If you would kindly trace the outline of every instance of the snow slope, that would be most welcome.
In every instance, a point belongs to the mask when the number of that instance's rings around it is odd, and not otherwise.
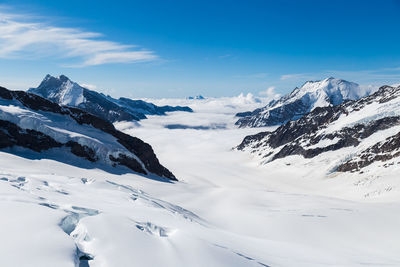
[[[170,179],[177,180],[171,173],[159,163],[150,145],[137,138],[122,133],[116,130],[112,124],[99,118],[80,110],[60,106],[36,95],[20,91],[11,91],[0,87],[0,148],[25,147],[37,152],[61,149],[67,154],[81,157],[86,162],[88,167],[102,166],[107,168],[119,166],[118,171],[130,171],[126,167],[133,171],[146,175],[154,175]]]
[[[30,92],[35,93],[43,97],[50,99],[54,102],[58,103],[61,105],[78,106],[83,103],[87,101],[84,95],[84,88],[78,84],[69,80],[66,76],[62,75],[56,78],[47,74],[40,86],[36,89],[31,89]],[[48,90],[50,86],[53,90]]]
[[[210,104],[198,102],[190,106],[196,111],[192,116],[176,113],[164,119],[153,117],[142,124],[143,128],[126,129],[124,130],[148,138],[159,150],[161,159],[166,161],[191,189],[185,190],[184,195],[163,193],[169,200],[177,201],[223,229],[265,240],[278,242],[271,246],[263,246],[263,254],[268,255],[266,263],[272,266],[324,266],[330,264],[344,266],[397,264],[399,259],[396,255],[400,250],[400,246],[394,243],[400,233],[391,222],[398,222],[399,217],[393,213],[399,202],[398,191],[400,181],[396,178],[399,171],[396,166],[364,175],[344,173],[340,175],[328,176],[320,169],[327,162],[319,162],[312,166],[299,164],[289,169],[285,161],[275,162],[271,167],[261,166],[247,154],[231,150],[233,143],[239,143],[245,135],[257,132],[261,129],[234,129],[234,115],[238,108],[244,110],[250,105],[236,105],[236,111],[228,104],[224,109],[220,108],[222,102],[231,103],[231,99]],[[170,130],[164,127],[172,121],[183,124],[193,122],[207,124],[226,122],[226,128],[213,130],[178,129]],[[221,116],[208,116],[208,121],[202,118],[208,112],[219,108]],[[293,158],[289,162],[294,165],[299,159]],[[389,231],[385,224],[386,220],[390,221]],[[275,128],[265,128],[262,130],[272,130]],[[195,196],[188,192],[194,190]],[[387,246],[390,242],[394,247]]]
[[[310,172],[311,168],[317,171],[323,162],[310,167],[288,168],[285,161],[275,161],[273,167],[259,166],[248,154],[232,150],[246,135],[258,133],[259,128],[236,129],[234,114],[252,107],[257,104],[225,98],[209,100],[171,100],[171,103],[186,103],[194,109],[194,113],[176,112],[163,117],[153,116],[142,122],[140,127],[133,123],[117,122],[116,127],[152,143],[161,161],[166,163],[181,180],[173,184],[144,178],[131,173],[114,174],[98,168],[88,169],[69,165],[49,159],[38,159],[37,153],[26,151],[0,151],[0,212],[9,215],[2,218],[0,260],[3,266],[76,266],[88,259],[89,266],[225,266],[398,266],[400,262],[399,202],[397,168],[386,168],[378,174],[344,174],[330,178],[321,172]],[[173,123],[192,126],[206,126],[225,123],[225,128],[190,128],[170,129],[165,126]],[[390,184],[394,190],[364,196]],[[24,170],[19,166],[30,166]],[[296,164],[295,158],[290,164]]]

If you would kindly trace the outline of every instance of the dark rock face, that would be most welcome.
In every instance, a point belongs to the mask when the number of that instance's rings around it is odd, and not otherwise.
[[[141,173],[146,175],[147,173],[143,168],[138,161],[134,159],[123,154],[122,154],[115,158],[115,157],[111,155],[109,156],[110,160],[119,164],[127,167],[136,172]]]
[[[304,135],[305,138],[308,138],[314,133],[322,126],[326,125],[335,120],[341,115],[340,107],[326,107],[322,108],[317,108],[308,114],[297,121],[292,121],[285,124],[281,126],[273,132],[262,132],[255,135],[245,137],[244,141],[237,148],[242,149],[252,142],[257,141],[255,142],[265,139],[264,143],[268,145],[272,148],[276,148],[288,143],[292,142],[298,138]]]
[[[253,112],[249,111],[245,112],[241,112],[236,114],[235,116],[241,118],[251,116],[253,115]],[[240,123],[236,122],[235,125],[237,125]]]
[[[334,131],[324,132],[324,130],[341,118],[347,117],[350,113],[359,111],[364,107],[373,103],[385,103],[400,96],[400,87],[396,88],[385,86],[372,95],[362,98],[357,101],[349,101],[337,106],[320,107],[315,109],[296,121],[290,121],[271,132],[262,132],[255,135],[246,136],[242,142],[237,148],[239,150],[249,150],[254,153],[260,153],[271,161],[293,155],[301,155],[305,158],[312,158],[328,151],[335,151],[347,147],[357,147],[363,139],[370,137],[374,133],[400,125],[400,116],[392,116],[388,115],[361,123],[343,127]],[[358,170],[378,160],[380,161],[387,160],[400,155],[398,151],[400,148],[400,133],[389,138],[384,142],[380,142],[369,148],[353,159],[347,161],[339,166],[337,171],[351,171]],[[322,141],[326,142],[326,146],[317,146]]]
[[[166,112],[182,111],[187,112],[192,112],[194,111],[190,108],[186,106],[158,106],[151,103],[146,102],[142,100],[133,100],[128,98],[124,98],[122,97],[118,99],[118,104],[122,105],[132,111],[139,110],[143,112],[143,114],[154,115],[166,115]]]
[[[247,147],[252,145],[256,147],[259,147],[263,145],[264,144],[260,141],[262,140],[267,136],[271,135],[271,132],[261,132],[254,135],[250,135],[245,137],[241,144],[236,147],[239,150],[243,150]]]
[[[98,159],[94,150],[91,148],[85,145],[82,145],[76,142],[72,141],[69,141],[64,145],[71,148],[71,153],[75,154],[76,156],[85,158],[90,161],[93,162],[97,161]]]
[[[77,156],[85,158],[90,161],[94,162],[98,160],[96,156],[95,151],[87,146],[80,145],[79,143],[73,141],[69,141],[64,144],[58,142],[49,136],[37,131],[29,129],[22,129],[17,125],[13,123],[8,121],[0,120],[0,148],[5,148],[14,146],[18,146],[30,149],[34,151],[39,152],[54,148],[65,146],[70,148],[71,152]]]
[[[400,132],[395,135],[388,138],[385,141],[377,143],[374,145],[363,151],[358,155],[350,160],[340,165],[337,169],[337,171],[344,172],[348,171],[352,172],[357,171],[377,161],[386,161],[400,156]]]
[[[72,117],[80,124],[86,124],[90,125],[107,133],[115,137],[119,143],[125,147],[129,151],[136,155],[144,164],[147,170],[162,177],[165,177],[174,180],[175,178],[173,174],[167,169],[160,164],[151,146],[140,139],[126,134],[116,130],[114,126],[109,122],[85,112],[78,109],[73,108],[69,108]],[[134,167],[136,169],[138,168]]]
[[[57,78],[49,75],[47,75],[38,87],[29,89],[29,92],[50,100],[61,105],[66,105],[72,107],[76,107],[110,122],[123,121],[128,121],[146,119],[146,115],[164,115],[168,112],[177,111],[193,112],[189,107],[158,106],[141,100],[133,100],[126,98],[115,99],[109,96],[87,89],[72,81],[67,77],[63,75]]]
[[[321,136],[322,135],[314,136],[309,136],[309,143],[313,145],[317,144],[323,138],[327,139],[332,140],[336,138],[338,140],[335,144],[329,145],[325,147],[321,147],[312,149],[307,149],[303,148],[300,144],[303,138],[283,147],[278,153],[274,155],[273,160],[286,157],[292,155],[301,155],[307,158],[312,158],[324,152],[337,150],[346,147],[355,146],[359,145],[360,141],[368,137],[374,133],[378,131],[387,129],[400,124],[400,117],[387,117],[372,122],[367,124],[358,124],[352,127],[345,127],[339,131],[332,134]]]
[[[147,117],[144,114],[136,111],[128,111],[119,105],[112,101],[111,101],[103,95],[93,91],[87,89],[83,89],[83,95],[87,102],[80,104],[76,107],[86,111],[108,121],[112,122],[121,121],[131,121],[133,120],[138,121]]]
[[[144,174],[152,173],[172,180],[176,180],[175,176],[166,168],[160,164],[151,146],[138,138],[130,136],[115,129],[112,123],[77,108],[62,106],[34,94],[27,93],[22,91],[10,91],[0,86],[0,97],[7,100],[17,100],[24,106],[35,111],[43,111],[55,113],[71,117],[79,124],[86,124],[102,131],[106,134],[112,135],[122,145],[130,152],[137,156],[143,163],[146,171],[137,160],[121,153],[114,161],[135,171]],[[95,162],[98,158],[95,151],[91,148],[73,141],[69,141],[64,144],[57,142],[52,138],[40,132],[27,129],[23,129],[11,122],[7,121],[0,121],[0,148],[10,147],[14,145],[31,149],[38,152],[52,148],[64,146],[70,148],[71,152],[77,156],[82,157],[90,161]]]
[[[131,152],[137,156],[141,160],[145,166],[147,170],[162,177],[165,177],[174,180],[176,179],[172,173],[166,168],[160,164],[151,146],[140,139],[123,133],[118,131],[113,136],[117,138],[119,143],[120,143]]]
[[[0,97],[4,99],[11,100],[13,98],[13,94],[7,89],[3,87],[0,86]]]
[[[33,94],[27,94],[26,92],[20,91],[11,91],[3,87],[0,87],[0,97],[4,99],[10,100],[15,99],[25,104],[23,105],[27,107],[34,110],[39,110],[46,111],[63,114],[63,109],[59,105],[48,100]]]
[[[50,137],[40,132],[33,130],[27,129],[23,129],[13,123],[8,121],[0,120],[0,149],[15,146],[19,146],[27,148],[37,152],[63,146],[64,145],[56,141]]]
[[[295,120],[301,117],[310,111],[310,107],[301,100],[294,101],[296,102],[270,109],[268,112],[268,116],[257,115],[266,109],[259,109],[252,112],[246,112],[235,115],[241,118],[234,124],[240,127],[251,127],[270,126],[279,125],[286,122],[290,120]]]

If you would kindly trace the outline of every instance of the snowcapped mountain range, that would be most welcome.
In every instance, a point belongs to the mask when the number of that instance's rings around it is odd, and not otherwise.
[[[239,128],[234,125],[236,113],[262,106],[251,95],[228,98],[184,99],[156,99],[158,105],[190,105],[196,112],[173,112],[163,116],[152,116],[140,123],[122,121],[113,124],[78,108],[60,105],[34,94],[0,88],[0,209],[3,215],[0,232],[3,241],[1,266],[130,266],[134,263],[140,266],[241,266],[362,266],[399,266],[399,218],[400,122],[400,87],[384,86],[377,92],[361,99],[315,108],[301,118],[277,127],[264,128],[261,134],[259,128]],[[65,98],[66,102],[80,103],[80,97]],[[249,153],[231,150],[247,136],[238,148]],[[174,171],[174,175],[161,165],[157,158]],[[180,181],[171,183],[175,173]],[[186,127],[165,127],[174,124]],[[137,138],[149,141],[151,146]],[[224,127],[207,127],[220,124]]]
[[[78,157],[93,163],[97,163],[111,167],[123,166],[135,172],[145,175],[155,175],[169,179],[176,180],[175,176],[167,169],[160,164],[150,145],[135,137],[123,133],[115,129],[112,123],[79,109],[65,106],[61,106],[37,95],[21,91],[11,91],[0,86],[0,149],[12,149],[16,147],[26,148],[42,154],[48,151],[50,152],[59,153],[57,160],[62,161],[65,153],[71,153],[69,158]],[[56,96],[64,103],[76,104],[82,101],[82,97],[70,93],[70,97],[66,97],[73,87],[72,91],[80,89],[77,85],[66,81],[65,94]],[[75,160],[76,164],[81,160]]]
[[[309,81],[299,88],[295,88],[291,93],[284,96],[277,100],[273,100],[266,106],[262,108],[259,108],[251,112],[246,112],[238,113],[237,116],[241,118],[235,123],[240,127],[258,127],[280,125],[291,120],[296,120],[318,107],[335,106],[340,104],[348,100],[356,100],[369,94],[370,91],[362,89],[358,84],[339,79],[336,79],[331,77],[320,81]]]
[[[56,77],[47,74],[46,76],[37,88],[30,88],[27,92],[35,94],[48,99],[61,105],[79,108],[111,122],[122,121],[138,121],[146,118],[146,115],[165,115],[167,112],[178,111],[192,112],[191,108],[178,106],[174,107],[170,106],[157,106],[151,103],[146,102],[142,100],[134,100],[127,98],[122,98],[116,99],[83,87],[77,83],[72,81],[67,77],[63,75]]]
[[[400,87],[383,86],[375,93],[358,100],[348,101],[336,106],[331,105],[320,107],[315,107],[312,111],[296,121],[290,121],[271,132],[263,132],[245,137],[242,143],[236,148],[247,151],[260,158],[262,163],[266,164],[279,159],[288,159],[292,156],[301,156],[306,159],[324,161],[327,173],[340,172],[366,172],[370,170],[379,170],[381,166],[386,167],[399,163],[400,149]]]

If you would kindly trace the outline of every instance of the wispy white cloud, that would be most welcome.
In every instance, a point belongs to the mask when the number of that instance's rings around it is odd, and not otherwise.
[[[97,88],[97,86],[92,84],[83,83],[79,85],[83,86],[82,87],[92,90],[96,90]]]
[[[276,91],[276,87],[272,86],[269,87],[264,91],[259,92],[259,95],[263,96],[269,99],[276,99],[280,97],[280,93],[279,95]]]
[[[105,40],[103,35],[99,33],[86,31],[80,29],[63,27],[58,27],[39,22],[33,20],[29,21],[29,15],[22,16],[17,14],[10,13],[0,6],[0,58],[22,58],[26,57],[33,58],[51,57],[70,58],[77,61],[70,66],[79,67],[90,66],[111,63],[132,63],[158,60],[158,56],[152,51],[141,49],[133,45],[125,45],[117,42]]]
[[[281,75],[280,80],[294,80],[292,79],[299,80],[303,80],[314,79],[315,76],[311,74],[303,73],[296,73],[292,74],[287,74]]]

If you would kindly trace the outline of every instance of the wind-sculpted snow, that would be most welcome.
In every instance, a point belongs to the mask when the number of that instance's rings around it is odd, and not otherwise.
[[[29,89],[28,92],[38,95],[62,105],[79,108],[111,122],[122,121],[138,121],[146,118],[146,115],[164,115],[168,112],[177,111],[181,111],[192,112],[191,108],[178,106],[174,107],[170,106],[159,106],[140,100],[134,100],[127,98],[122,98],[116,99],[94,91],[87,89],[72,81],[68,77],[61,75],[58,77],[47,75],[38,87]]]
[[[294,89],[291,93],[271,102],[263,108],[259,108],[251,112],[246,112],[238,113],[237,116],[241,118],[235,123],[240,127],[256,127],[280,125],[292,120],[296,120],[318,107],[336,106],[348,100],[356,100],[369,94],[369,90],[362,90],[358,84],[339,79],[330,78],[314,82],[312,81],[306,82],[302,87]]]
[[[165,201],[158,199],[152,197],[140,190],[133,189],[132,187],[126,185],[122,185],[111,181],[106,181],[109,183],[120,188],[122,188],[132,193],[132,201],[140,201],[150,206],[157,208],[164,209],[176,215],[181,216],[186,219],[192,222],[196,222],[200,224],[204,224],[205,222],[195,214],[179,206],[174,205]]]
[[[135,222],[136,226],[138,229],[151,235],[155,235],[159,237],[167,237],[175,233],[176,230],[158,226],[149,222]]]
[[[252,267],[281,266],[394,266],[400,265],[399,228],[399,165],[387,161],[388,168],[378,168],[375,162],[363,168],[362,172],[326,172],[344,163],[342,154],[356,153],[352,147],[322,153],[314,158],[305,159],[298,155],[282,158],[260,167],[249,154],[231,150],[244,136],[258,133],[259,128],[236,128],[234,114],[254,107],[257,103],[228,98],[216,99],[207,98],[203,100],[159,100],[165,104],[189,103],[196,113],[183,112],[171,113],[164,117],[152,116],[142,122],[140,127],[133,123],[124,122],[116,125],[127,133],[150,140],[160,160],[173,168],[180,178],[179,182],[167,183],[145,178],[135,173],[112,172],[102,168],[89,168],[81,162],[91,163],[81,158],[73,164],[66,164],[59,158],[39,158],[37,153],[17,146],[0,151],[0,211],[2,215],[0,234],[1,266],[61,266],[191,266],[195,267],[212,266]],[[373,142],[364,142],[373,137],[391,142],[388,138],[396,133],[392,127],[362,140],[359,146],[367,149]],[[165,128],[170,124],[204,126],[225,123],[225,128],[217,129]],[[338,143],[339,138],[321,140],[308,148],[321,148]],[[93,119],[94,128],[112,133],[112,128]],[[86,126],[92,119],[82,119],[77,110],[74,116]],[[348,125],[358,124],[356,118],[350,118]],[[275,127],[261,129],[265,132],[274,132]],[[326,153],[333,154],[334,160],[324,157]],[[8,113],[19,110],[9,106]],[[66,154],[61,146],[61,154]]]
[[[70,214],[68,215],[61,220],[60,225],[61,229],[67,234],[72,237],[76,245],[76,251],[75,260],[76,266],[82,267],[89,266],[89,261],[92,261],[94,258],[94,256],[90,254],[85,252],[85,245],[91,241],[91,239],[87,232],[87,228],[83,225],[79,223],[81,219],[87,216],[94,216],[100,213],[98,212],[100,211],[83,208],[73,206],[72,209],[81,211],[78,213],[74,211],[65,211]]]
[[[24,257],[17,259],[3,255],[1,262],[9,267],[11,262],[17,266],[78,266],[128,266],[134,262],[143,266],[205,266],[223,266],[227,263],[233,266],[264,266],[252,256],[247,256],[231,239],[241,239],[211,225],[189,210],[149,194],[132,186],[116,182],[117,176],[112,177],[113,181],[100,178],[106,173],[86,172],[96,176],[96,179],[85,179],[75,176],[83,171],[71,169],[70,176],[61,176],[44,171],[26,176],[13,177],[12,175],[4,175],[0,180],[0,193],[8,192],[14,196],[10,198],[0,197],[0,210],[5,200],[11,208],[22,205],[46,218],[57,217],[45,225],[34,225],[36,231],[40,232],[41,240],[36,246],[43,249],[32,256],[26,252]],[[63,250],[56,253],[62,253],[65,258],[59,263],[60,255],[52,255],[53,250],[43,244],[50,244]],[[54,243],[50,235],[59,236],[62,231],[65,236],[60,243]],[[127,179],[122,179],[126,182],[133,179],[137,181],[142,179],[133,175]],[[17,224],[29,224],[31,217]],[[7,246],[14,246],[15,241],[8,240]],[[10,161],[18,164],[19,159],[16,158]],[[26,249],[25,245],[21,244],[20,249]],[[14,193],[12,187],[19,191]],[[158,257],[147,257],[152,254]],[[59,194],[60,190],[67,194]],[[25,238],[33,238],[31,234]],[[30,241],[24,244],[31,245]]]
[[[89,161],[111,166],[123,165],[136,172],[146,175],[155,175],[169,179],[176,180],[173,174],[160,164],[150,145],[137,138],[128,135],[116,130],[112,124],[102,119],[78,109],[58,106],[60,105],[49,101],[38,96],[20,91],[10,91],[4,88],[0,88],[0,148],[4,149],[15,146],[25,147],[37,152],[41,152],[57,148],[61,148]]]
[[[341,150],[348,147],[352,147],[352,153],[343,153],[341,162],[332,170],[339,171],[352,171],[359,170],[377,161],[385,161],[398,158],[400,154],[396,152],[400,147],[396,139],[400,130],[400,87],[396,88],[385,86],[380,88],[378,92],[357,101],[350,101],[338,106],[332,106],[317,108],[298,120],[289,122],[270,132],[264,132],[245,137],[241,144],[237,148],[241,150],[246,150],[260,157],[265,163],[295,155],[301,155],[305,158],[314,158],[326,152]]]

